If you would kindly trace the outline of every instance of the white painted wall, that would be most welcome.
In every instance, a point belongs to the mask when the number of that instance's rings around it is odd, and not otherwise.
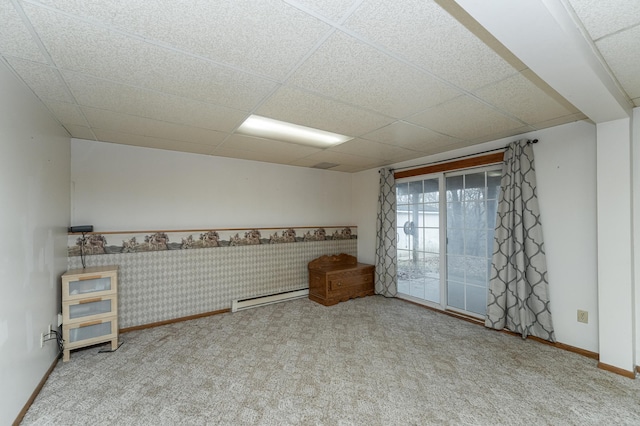
[[[164,230],[252,227],[351,225],[351,174],[249,161],[73,139],[71,145],[72,225],[92,224],[95,231]]]
[[[635,318],[634,331],[636,347],[635,350],[635,365],[640,367],[640,108],[634,108],[632,119],[632,161],[633,183],[633,197],[634,245],[634,280],[635,308],[634,312]]]
[[[598,315],[597,246],[596,229],[597,225],[596,204],[596,151],[595,126],[586,122],[580,122],[541,131],[534,135],[541,141],[534,148],[538,186],[538,191],[549,275],[551,308],[557,338],[559,342],[598,353]],[[588,311],[589,324],[577,323],[577,309]]]
[[[8,70],[0,60],[0,233],[2,240],[0,247],[0,282],[2,294],[0,298],[0,424],[11,424],[57,356],[57,344],[53,341],[47,342],[45,348],[40,348],[40,333],[47,331],[49,324],[56,326],[60,302],[59,277],[66,269],[67,230],[69,218],[69,198],[70,140],[65,130],[52,119],[42,105]]]
[[[352,197],[354,221],[352,220],[358,227],[358,257],[360,262],[374,264],[375,260],[376,235],[377,219],[377,207],[379,187],[379,174],[377,169],[373,169],[353,174],[352,189],[353,199]]]
[[[596,221],[596,139],[595,126],[586,122],[577,122],[445,153],[394,165],[395,168],[427,163],[506,146],[511,141],[523,138],[537,138],[541,141],[534,146],[540,205],[549,274],[551,305],[557,340],[563,343],[596,352],[598,348]],[[375,254],[376,207],[378,190],[378,173],[374,170],[354,174],[353,181],[354,203],[353,211],[354,219],[359,231],[359,241],[358,252],[361,259],[372,262]],[[577,309],[587,310],[589,314],[589,324],[577,323]]]

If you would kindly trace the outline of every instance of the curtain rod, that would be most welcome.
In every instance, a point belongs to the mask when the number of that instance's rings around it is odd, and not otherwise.
[[[427,163],[409,166],[392,169],[390,169],[391,172],[395,171],[415,168],[442,163],[446,163],[447,162],[469,157],[477,156],[483,154],[505,150],[508,146],[508,145],[502,148],[497,148],[480,152],[460,156],[443,160],[435,161]],[[538,139],[534,139],[527,142],[529,144],[534,144],[538,143]]]

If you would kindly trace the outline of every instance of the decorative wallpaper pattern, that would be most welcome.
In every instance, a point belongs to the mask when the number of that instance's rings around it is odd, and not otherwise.
[[[108,253],[106,242],[97,245],[103,250],[103,254],[85,257],[87,266],[119,265],[118,307],[119,327],[125,328],[230,308],[233,300],[308,288],[308,275],[307,264],[312,260],[323,255],[343,253],[357,256],[357,242],[353,235],[348,239],[309,240],[305,243],[288,244],[255,242],[261,233],[242,236],[238,233],[241,243],[231,244],[231,240],[216,240],[212,234],[205,238],[192,239],[192,247],[202,246],[200,250],[171,249],[172,235],[167,237],[152,235],[148,242],[144,236],[136,240],[153,250],[141,250],[134,245],[131,250]],[[68,269],[82,268],[81,258],[75,255],[68,257]],[[275,232],[276,239],[291,240],[292,233]]]
[[[136,253],[150,251],[175,250],[267,244],[272,244],[357,239],[357,235],[351,227],[319,227],[311,230],[307,228],[289,228],[278,230],[266,230],[252,229],[244,231],[230,230],[204,230],[200,232],[177,231],[172,232],[130,233],[120,233],[108,234],[92,233],[85,236],[69,235],[68,248],[68,256],[93,255],[124,253]],[[262,236],[268,234],[268,239]]]

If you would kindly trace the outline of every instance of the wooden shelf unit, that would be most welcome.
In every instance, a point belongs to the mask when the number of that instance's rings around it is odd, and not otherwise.
[[[374,283],[374,275],[375,269],[373,265],[358,263],[356,257],[344,253],[337,255],[319,257],[308,264],[309,276],[309,299],[324,305],[328,306],[357,297],[361,297],[375,294]]]
[[[110,341],[112,351],[118,348],[117,284],[118,265],[69,270],[62,275],[62,307],[63,323],[62,327],[64,340],[63,361],[69,361],[71,350]]]

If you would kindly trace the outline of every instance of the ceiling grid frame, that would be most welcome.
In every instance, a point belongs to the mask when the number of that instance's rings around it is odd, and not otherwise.
[[[28,32],[42,59],[25,47],[23,56],[9,33],[0,31],[0,60],[40,98],[54,118],[75,138],[221,156],[306,167],[326,161],[340,165],[328,170],[356,172],[587,118],[587,114],[572,105],[545,80],[531,70],[487,29],[453,0],[408,0],[400,4],[377,0],[332,1],[324,3],[314,0],[267,0],[259,4],[248,0],[195,2],[193,9],[178,9],[176,3],[159,1],[153,6],[116,0],[87,4],[74,0],[4,0],[5,8],[0,8],[0,25],[18,29],[23,39]],[[632,2],[595,3],[591,0],[533,0],[548,7],[562,5],[581,29],[583,38],[629,103],[640,105],[640,81],[633,77],[633,69],[640,71],[639,59],[618,57],[613,40],[623,40],[640,27],[640,8]],[[241,117],[262,111],[277,113],[278,119],[350,136],[355,139],[332,148],[303,150],[282,142],[263,139],[248,141],[235,135]],[[481,53],[501,58],[514,69],[512,75],[488,74],[467,81],[463,77],[475,69],[456,69],[455,76],[416,58],[422,49],[430,49],[430,45],[401,46],[402,40],[442,40],[454,47],[447,60],[454,64],[474,43],[443,39],[454,25],[453,35],[471,36],[489,49]],[[199,93],[193,84],[202,84],[190,70],[180,75],[172,62],[172,69],[140,70],[130,77],[104,69],[98,75],[86,72],[92,67],[71,69],[56,60],[46,45],[53,41],[56,55],[85,55],[67,64],[89,64],[94,57],[116,68],[121,61],[128,66],[144,67],[147,58],[158,60],[166,51],[172,61],[190,57],[189,67],[202,64],[203,76],[221,79],[214,83],[231,85],[214,97],[215,85],[207,92]],[[407,102],[399,93],[407,93],[412,100],[423,93],[409,91],[422,79],[457,94],[448,98],[447,91],[435,96],[438,103],[410,102],[406,108],[383,110],[365,99],[381,92],[393,103]],[[147,47],[134,64],[116,51],[95,51],[97,38],[110,35]],[[43,13],[35,24],[28,15],[31,9],[63,17],[75,33],[83,25],[97,30],[80,41],[74,32],[67,36],[56,33],[56,24]],[[345,63],[354,69],[340,72],[339,63],[331,64],[334,52],[326,50],[330,43],[355,49],[358,54]],[[38,89],[54,75],[69,96],[70,103],[51,98],[56,92]],[[111,99],[96,104],[94,96],[87,96],[92,81],[102,81]],[[502,90],[514,90],[513,96],[526,96],[527,106],[500,102]],[[446,113],[464,99],[469,120],[457,120]],[[389,73],[386,80],[381,72],[359,61],[376,57]],[[246,44],[254,41],[264,50],[257,56],[270,59],[263,63],[243,53],[257,50]],[[352,88],[347,95],[321,89],[336,83]],[[227,102],[236,90],[254,94],[232,105]],[[157,71],[162,80],[133,84]],[[343,80],[356,70],[361,74],[361,83]],[[325,81],[318,85],[298,84],[311,76]],[[206,106],[206,114],[188,115],[198,105]],[[596,22],[598,30],[594,39],[590,37],[590,22]],[[73,48],[78,41],[89,46],[82,52]],[[159,99],[163,104],[153,108],[147,99]],[[82,86],[74,87],[79,80],[68,75],[82,76]],[[478,114],[487,114],[483,122],[472,118]],[[307,67],[314,62],[321,67],[312,71]],[[102,109],[104,118],[96,121],[96,113]],[[605,19],[595,19],[604,7]],[[425,119],[439,115],[447,120]],[[149,128],[155,124],[167,133]],[[162,86],[172,78],[182,80]],[[421,28],[433,32],[423,36]],[[390,79],[408,77],[407,82]],[[206,33],[192,33],[202,27]],[[410,31],[406,36],[396,31]],[[485,85],[471,86],[485,80]]]

